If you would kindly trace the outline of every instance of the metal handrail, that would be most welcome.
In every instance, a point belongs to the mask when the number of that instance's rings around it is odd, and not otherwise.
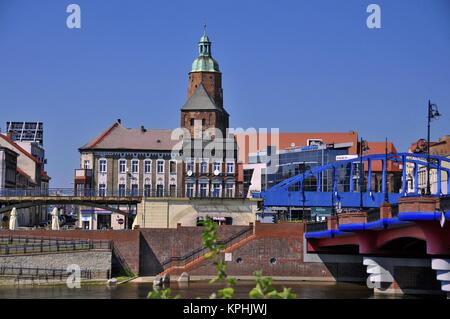
[[[182,256],[173,256],[168,258],[161,263],[164,269],[171,267],[173,262],[184,262],[180,265],[177,266],[183,266],[190,262],[199,258],[208,252],[210,248],[203,247],[199,247],[186,254]],[[249,233],[253,233],[253,228],[249,227],[248,229],[244,229],[223,240],[219,240],[217,243],[224,246],[223,249],[230,247],[235,240],[239,238],[239,242],[244,235],[245,235],[244,239],[250,236]]]
[[[88,250],[112,250],[112,245],[111,241],[95,240],[86,240],[62,238],[31,237],[11,236],[0,236],[0,255],[21,254],[51,252]]]
[[[5,266],[3,264],[0,268],[0,276],[14,276],[17,278],[29,278],[62,279],[68,277],[73,273],[65,269],[38,268],[23,267]],[[80,269],[80,276],[82,279],[105,278],[109,278],[110,272],[109,270],[103,271],[105,270]]]

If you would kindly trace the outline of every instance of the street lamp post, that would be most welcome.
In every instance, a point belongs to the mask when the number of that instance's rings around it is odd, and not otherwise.
[[[359,170],[359,181],[360,201],[360,209],[362,212],[363,208],[363,192],[364,178],[363,159],[362,159],[364,152],[365,152],[369,149],[367,144],[361,137],[360,141],[359,150],[360,161]]]
[[[385,187],[384,196],[384,201],[385,203],[389,203],[388,188],[388,149],[388,145],[387,138],[385,138],[385,159],[384,166],[385,182],[384,189]]]
[[[431,195],[430,177],[430,124],[433,119],[436,119],[441,116],[437,108],[437,105],[433,103],[432,104],[430,100],[428,102],[428,113],[427,120],[428,118],[427,133],[427,178],[426,193],[427,195]]]

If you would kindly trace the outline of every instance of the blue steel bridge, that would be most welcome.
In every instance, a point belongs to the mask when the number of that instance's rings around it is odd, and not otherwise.
[[[428,154],[398,153],[374,154],[346,160],[338,161],[309,170],[289,178],[275,185],[268,190],[253,194],[254,198],[262,198],[265,207],[334,207],[338,205],[342,208],[378,208],[387,199],[389,203],[396,204],[401,197],[421,195],[419,191],[419,168],[428,166]],[[435,190],[432,196],[442,196],[447,195],[450,188],[450,158],[430,155],[430,172],[437,174]],[[399,169],[401,176],[401,184],[398,190],[388,192],[388,182],[387,173],[388,162],[393,162]],[[381,185],[380,189],[372,189],[372,166],[375,161],[382,161]],[[412,168],[412,191],[408,193],[407,176],[407,165]],[[331,170],[332,181],[330,185],[322,185],[322,175]],[[441,186],[446,179],[446,188]],[[362,179],[364,169],[367,175]]]

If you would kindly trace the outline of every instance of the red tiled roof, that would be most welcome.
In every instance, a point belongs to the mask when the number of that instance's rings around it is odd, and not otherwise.
[[[120,124],[116,122],[98,136],[91,141],[86,144],[79,149],[86,149],[93,148],[106,138],[106,137]]]
[[[116,122],[110,127],[97,137],[80,148],[80,151],[90,149],[99,149],[146,150],[166,150],[170,151],[179,141],[171,139],[172,131],[171,129],[156,129],[126,128]]]
[[[41,163],[40,161],[26,150],[16,143],[9,137],[6,135],[0,133],[0,138],[4,139],[6,141],[10,144],[17,149],[26,156],[28,157],[35,162],[39,164]]]

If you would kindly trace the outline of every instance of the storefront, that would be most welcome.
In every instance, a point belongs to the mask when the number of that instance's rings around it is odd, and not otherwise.
[[[118,230],[130,228],[126,226],[131,219],[124,215],[106,210],[97,208],[92,209],[84,209],[80,210],[79,227],[83,229],[94,230],[106,230],[111,229]],[[128,207],[120,207],[120,211],[128,212]],[[130,211],[133,215],[136,211]]]

